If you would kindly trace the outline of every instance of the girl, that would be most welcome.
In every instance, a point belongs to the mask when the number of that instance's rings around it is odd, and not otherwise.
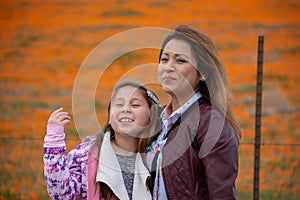
[[[224,64],[218,55],[213,43],[205,34],[183,25],[176,28],[163,42],[159,60],[158,79],[164,91],[170,96],[171,100],[165,107],[161,115],[163,122],[162,130],[159,135],[148,148],[147,163],[155,172],[153,177],[154,183],[153,199],[231,199],[236,199],[235,181],[238,173],[238,148],[240,133],[238,123],[232,111],[231,104],[230,88]]]
[[[102,131],[98,135],[87,137],[82,143],[65,155],[66,149],[64,139],[64,125],[70,123],[70,116],[61,108],[53,112],[48,120],[47,131],[44,141],[44,172],[46,180],[48,192],[52,199],[120,199],[124,200],[131,199],[151,199],[151,195],[148,188],[149,172],[145,166],[143,161],[143,157],[141,153],[145,153],[146,147],[152,139],[153,135],[160,129],[159,122],[157,118],[158,100],[157,96],[149,89],[133,81],[123,81],[116,85],[108,109],[108,120]]]

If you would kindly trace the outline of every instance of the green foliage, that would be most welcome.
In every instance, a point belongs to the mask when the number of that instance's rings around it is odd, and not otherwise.
[[[102,16],[106,17],[113,16],[127,17],[134,16],[138,16],[142,15],[142,12],[131,9],[128,9],[124,10],[118,10],[110,11],[106,11],[102,13]]]

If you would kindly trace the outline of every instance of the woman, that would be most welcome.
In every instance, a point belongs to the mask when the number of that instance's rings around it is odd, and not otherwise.
[[[70,115],[61,108],[53,112],[48,120],[47,133],[44,140],[44,170],[48,192],[52,199],[75,199],[79,198],[84,199],[151,199],[151,194],[148,186],[149,172],[146,167],[141,153],[145,153],[146,147],[154,134],[157,133],[157,127],[160,131],[160,124],[157,119],[158,99],[152,91],[145,87],[133,81],[124,81],[116,85],[115,89],[108,108],[108,120],[102,131],[97,135],[88,137],[78,146],[65,155],[64,129],[64,125],[70,123]]]
[[[217,53],[213,43],[207,36],[185,25],[176,27],[174,32],[164,40],[160,54],[158,72],[158,79],[164,91],[170,96],[171,100],[164,108],[161,114],[163,125],[162,130],[157,138],[147,149],[147,166],[152,169],[153,185],[153,199],[236,199],[235,181],[238,173],[238,148],[240,133],[238,123],[232,111],[231,104],[232,103],[228,79],[224,65]]]

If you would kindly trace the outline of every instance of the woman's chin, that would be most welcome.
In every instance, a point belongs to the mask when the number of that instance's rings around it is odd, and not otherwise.
[[[173,90],[174,92],[173,86],[174,88],[174,85],[166,84],[162,84],[161,86],[164,92],[166,92],[168,94],[173,94],[174,93]]]

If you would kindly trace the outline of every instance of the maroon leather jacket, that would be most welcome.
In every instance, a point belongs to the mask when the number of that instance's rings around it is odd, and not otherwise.
[[[168,139],[162,151],[162,174],[168,199],[172,200],[177,199],[193,199],[197,200],[206,199],[216,199],[227,200],[237,199],[236,195],[235,182],[238,172],[238,148],[239,142],[237,136],[232,127],[218,112],[212,109],[211,105],[198,101],[189,108],[173,126],[170,130],[168,135]]]

